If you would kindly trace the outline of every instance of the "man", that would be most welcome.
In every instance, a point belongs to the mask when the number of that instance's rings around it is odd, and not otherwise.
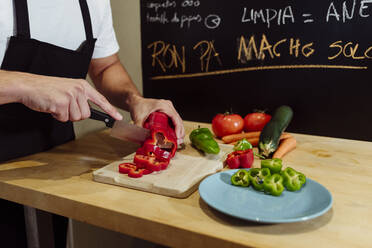
[[[135,124],[141,125],[152,111],[161,111],[169,115],[174,122],[179,144],[183,142],[184,130],[181,119],[170,101],[144,98],[140,95],[118,58],[117,53],[119,48],[114,33],[109,0],[5,0],[0,2],[0,60],[1,64],[0,75],[0,162],[43,151],[71,140],[75,138],[71,121],[77,121],[88,118],[90,114],[88,101],[93,102],[118,121],[122,118],[113,105],[129,111]],[[20,215],[11,204],[0,202],[0,206],[8,206],[2,213],[8,216]],[[85,80],[88,71],[98,91],[93,88]]]

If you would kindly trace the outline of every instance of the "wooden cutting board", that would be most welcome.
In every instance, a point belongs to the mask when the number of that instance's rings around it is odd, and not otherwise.
[[[124,174],[120,174],[118,171],[118,164],[125,162],[132,162],[135,154],[131,154],[119,161],[116,161],[104,167],[93,172],[94,181],[150,192],[178,198],[184,198],[188,196],[196,190],[201,180],[207,176],[219,171],[223,169],[223,161],[225,160],[226,154],[232,151],[232,146],[220,144],[221,150],[220,154],[215,156],[206,156],[195,149],[191,146],[189,141],[185,141],[186,146],[185,149],[177,152],[175,157],[171,161],[167,169],[162,171],[143,176],[140,178],[131,178]]]

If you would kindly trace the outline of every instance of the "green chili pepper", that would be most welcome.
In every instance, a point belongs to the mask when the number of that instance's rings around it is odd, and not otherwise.
[[[254,148],[253,147],[250,142],[249,142],[244,138],[240,140],[234,145],[234,151],[242,150],[246,150]]]
[[[249,185],[250,184],[248,175],[248,171],[243,169],[241,169],[239,170],[231,176],[231,181],[233,185],[238,186],[248,187]]]
[[[284,190],[283,181],[283,179],[281,175],[276,173],[265,178],[264,181],[263,185],[265,193],[270,194],[274,196],[280,196]]]
[[[275,158],[273,159],[269,159],[261,160],[261,168],[268,168],[270,170],[271,174],[278,173],[280,173],[282,166],[282,160],[279,158]]]
[[[263,186],[265,178],[271,175],[270,170],[267,168],[253,168],[248,171],[248,174],[249,180],[252,185],[256,190],[261,191],[264,189],[264,186]]]
[[[297,171],[290,167],[287,167],[286,169],[281,172],[281,174],[283,178],[283,184],[287,190],[291,191],[295,191],[300,190],[302,186],[306,183],[306,176],[302,173]]]
[[[189,137],[192,144],[195,148],[209,154],[217,154],[220,152],[220,148],[217,142],[214,140],[213,135],[209,129],[207,128],[199,128],[192,131]]]

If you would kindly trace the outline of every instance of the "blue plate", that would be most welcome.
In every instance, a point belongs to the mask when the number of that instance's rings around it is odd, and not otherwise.
[[[331,193],[322,185],[308,178],[305,185],[299,191],[293,192],[284,190],[281,196],[277,197],[269,195],[255,190],[251,187],[238,187],[231,184],[230,177],[238,170],[230,170],[214,174],[204,179],[199,186],[199,193],[202,199],[211,207],[226,214],[239,218],[251,221],[266,223],[284,223],[304,221],[317,217],[327,212],[331,207],[333,202]]]

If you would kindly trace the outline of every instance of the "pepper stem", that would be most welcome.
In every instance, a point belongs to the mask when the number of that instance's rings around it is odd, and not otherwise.
[[[261,159],[267,159],[265,157],[255,152],[254,151],[254,155]]]

